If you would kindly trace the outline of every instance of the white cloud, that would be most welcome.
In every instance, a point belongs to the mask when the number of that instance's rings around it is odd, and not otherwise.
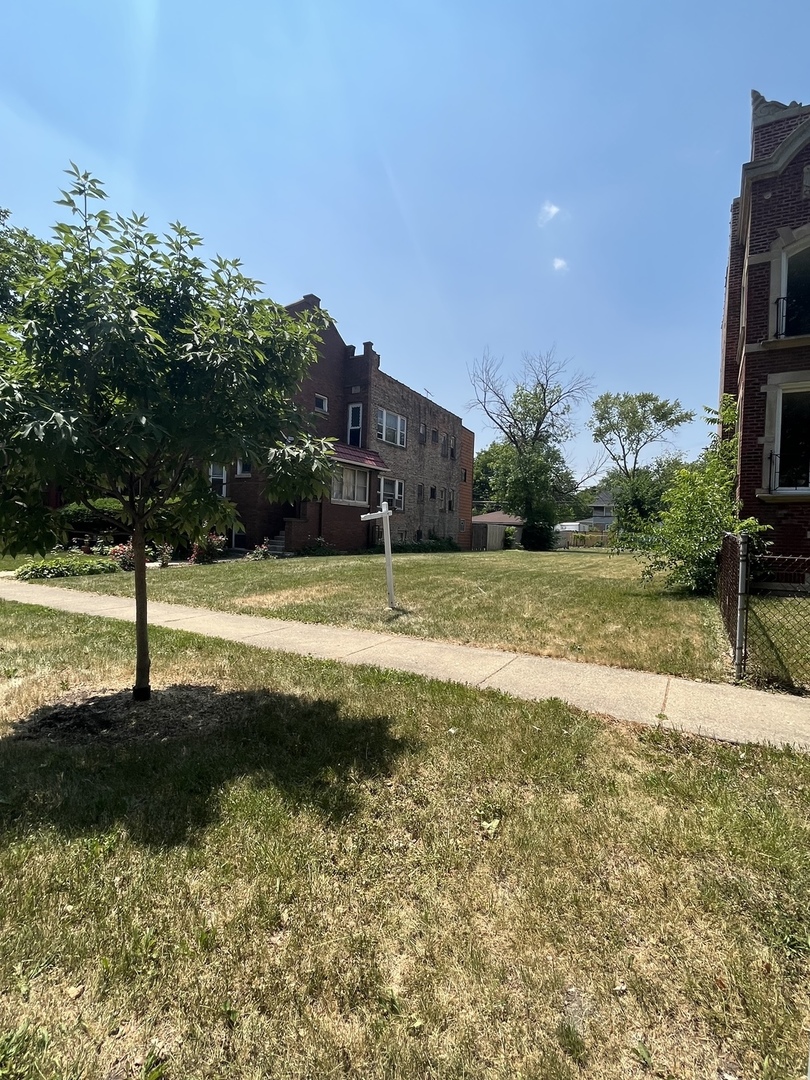
[[[558,257],[553,259],[553,267],[555,271],[563,271],[568,269],[568,264],[566,260]]]
[[[551,202],[547,200],[543,205],[537,219],[538,226],[542,228],[547,224],[560,212],[560,208]]]

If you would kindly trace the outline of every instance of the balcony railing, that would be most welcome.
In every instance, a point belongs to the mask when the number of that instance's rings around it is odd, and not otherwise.
[[[789,475],[781,476],[780,455],[772,452],[769,455],[769,474],[768,493],[774,493],[778,491],[784,493],[789,493],[794,490],[800,493],[807,490],[810,485],[810,461],[805,467],[799,464],[798,469],[795,463],[792,468],[788,466]]]
[[[810,296],[798,295],[788,295],[776,299],[776,338],[782,338],[810,334]]]

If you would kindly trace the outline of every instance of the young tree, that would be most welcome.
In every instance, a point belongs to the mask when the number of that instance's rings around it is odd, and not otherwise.
[[[637,551],[647,561],[644,576],[649,577],[658,572],[666,572],[670,584],[699,593],[710,593],[716,585],[717,563],[724,533],[747,532],[757,538],[768,529],[753,518],[739,520],[739,504],[735,496],[737,450],[736,423],[736,404],[730,396],[724,396],[719,411],[706,409],[706,420],[716,431],[696,465],[677,470],[671,485],[664,496],[664,509],[658,521],[651,522],[637,538]]]
[[[46,249],[47,262],[26,260],[25,281],[16,280],[12,292],[20,298],[0,332],[0,551],[43,550],[56,539],[54,519],[41,498],[44,486],[58,486],[66,500],[89,505],[94,498],[115,499],[121,507],[110,519],[130,532],[135,560],[136,632],[135,699],[150,697],[145,546],[148,539],[171,539],[214,525],[222,528],[235,519],[235,509],[213,492],[207,476],[208,464],[243,458],[266,463],[272,493],[281,500],[319,494],[329,480],[328,443],[307,437],[291,397],[315,354],[322,315],[311,311],[292,318],[284,308],[258,296],[258,283],[243,275],[239,262],[216,258],[208,265],[195,254],[202,240],[177,223],[162,240],[149,230],[145,216],[113,216],[97,206],[105,196],[101,182],[72,165],[70,186],[59,202],[70,210],[74,220],[55,225],[55,239]]]
[[[631,481],[639,468],[639,457],[647,447],[663,441],[680,426],[695,419],[693,413],[682,409],[679,400],[669,401],[651,393],[604,393],[594,401],[592,416],[588,423],[595,442],[600,444],[613,462],[617,473]]]

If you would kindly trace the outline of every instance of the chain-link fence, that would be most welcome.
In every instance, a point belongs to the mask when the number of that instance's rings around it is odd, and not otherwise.
[[[725,628],[734,651],[736,677],[747,676],[757,681],[775,684],[794,689],[810,689],[810,556],[789,556],[748,553],[748,538],[727,535],[723,541],[718,576],[718,599]]]

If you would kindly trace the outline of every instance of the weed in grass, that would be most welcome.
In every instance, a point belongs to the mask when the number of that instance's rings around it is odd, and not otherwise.
[[[582,1034],[574,1022],[568,1018],[558,1024],[556,1031],[556,1036],[561,1048],[570,1059],[578,1066],[583,1066],[587,1061],[588,1056],[586,1044]]]

